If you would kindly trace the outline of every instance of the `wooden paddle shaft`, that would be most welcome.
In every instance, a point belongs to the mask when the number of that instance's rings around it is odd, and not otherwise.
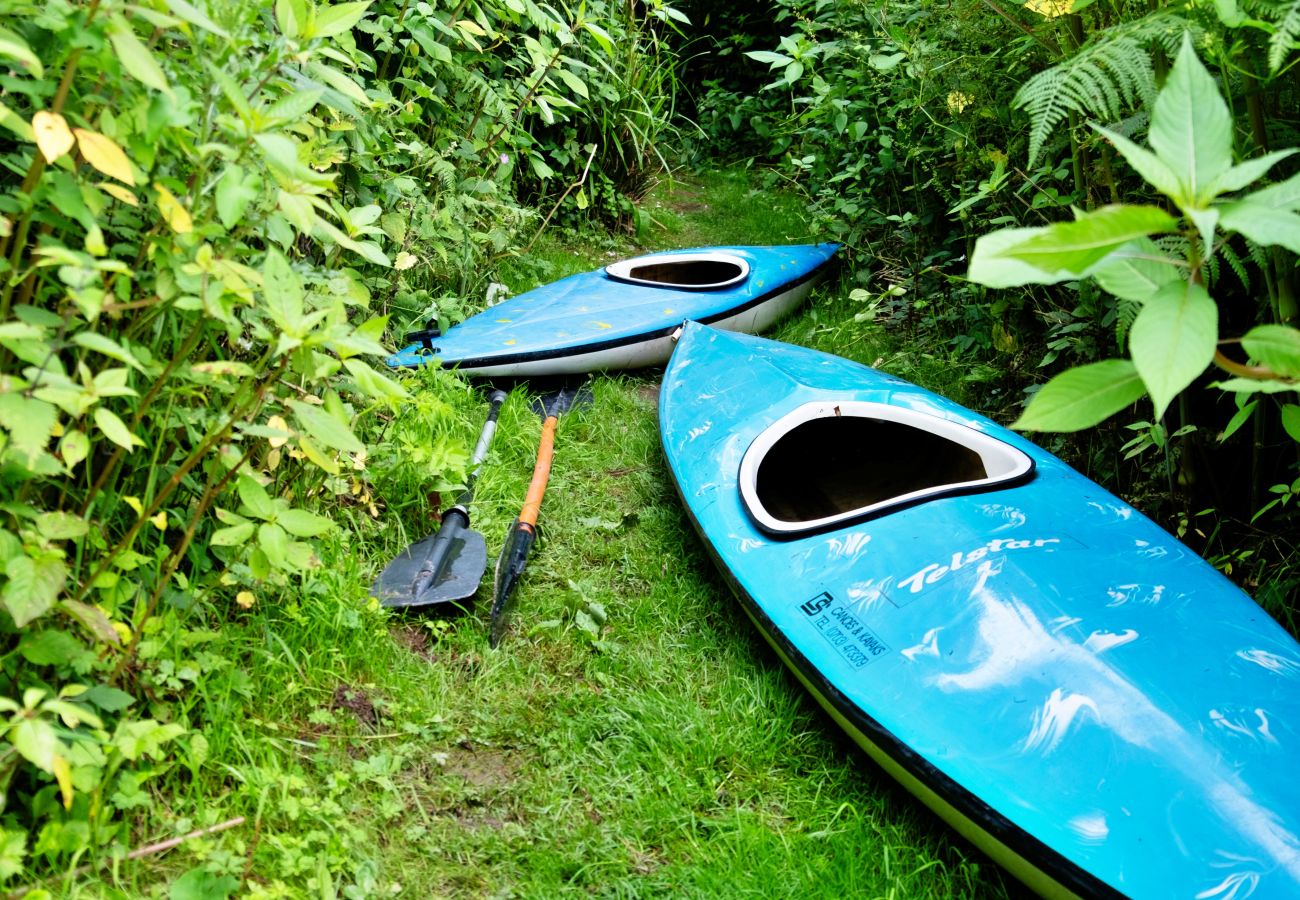
[[[535,466],[522,509],[519,516],[519,522],[535,527],[547,484],[553,456],[555,431],[558,419],[552,414],[544,420]]]

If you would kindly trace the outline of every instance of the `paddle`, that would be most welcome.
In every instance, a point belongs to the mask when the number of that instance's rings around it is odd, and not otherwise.
[[[512,523],[496,565],[494,583],[494,599],[491,611],[489,643],[492,648],[497,647],[505,633],[515,604],[514,590],[523,574],[531,548],[535,540],[537,519],[549,477],[554,448],[554,437],[559,415],[575,406],[591,399],[590,390],[584,385],[568,385],[535,401],[533,407],[544,419],[537,457],[523,507],[517,519]]]
[[[467,486],[453,507],[444,514],[438,531],[411,545],[382,571],[371,587],[371,593],[386,607],[412,607],[459,602],[473,595],[481,580],[487,564],[486,542],[482,534],[469,528],[469,507],[473,499],[475,484],[495,431],[500,408],[507,395],[504,391],[496,390],[491,395],[488,417],[473,452]]]

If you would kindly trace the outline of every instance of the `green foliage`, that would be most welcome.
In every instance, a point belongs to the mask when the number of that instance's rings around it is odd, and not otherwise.
[[[575,13],[515,0],[442,9],[392,0],[109,3],[0,3],[0,61],[5,67],[3,163],[14,176],[0,194],[0,628],[5,643],[0,765],[6,827],[0,845],[0,878],[40,879],[130,848],[160,804],[152,786],[209,765],[209,702],[223,683],[244,692],[238,655],[210,648],[223,624],[291,598],[338,588],[322,562],[347,534],[361,541],[379,532],[378,486],[400,482],[410,500],[399,511],[423,519],[427,491],[453,487],[464,478],[465,455],[451,434],[465,414],[454,406],[412,399],[416,382],[459,383],[440,372],[395,380],[376,359],[409,322],[459,317],[538,214],[520,202],[541,167],[562,184],[583,172],[582,159],[562,158],[546,131],[561,126],[602,136],[601,177],[611,181],[634,165],[641,180],[652,176],[671,109],[672,59],[654,59],[655,77],[627,73],[642,61],[652,28],[682,16],[659,2],[634,19],[622,4],[592,3]],[[177,883],[173,896],[225,895],[231,873],[194,870]],[[621,108],[620,125],[601,118]]]
[[[1284,246],[1300,237],[1296,178],[1222,204],[1215,202],[1222,194],[1246,188],[1292,151],[1283,151],[1239,164],[1233,162],[1230,114],[1214,82],[1197,57],[1187,37],[1167,81],[1155,101],[1150,128],[1150,150],[1108,132],[1125,158],[1183,212],[1188,252],[1182,266],[1188,280],[1176,276],[1175,260],[1164,256],[1143,233],[1170,231],[1177,222],[1162,211],[1142,206],[1113,206],[1082,215],[1073,223],[1012,231],[979,239],[971,267],[971,278],[1000,286],[1033,282],[1048,283],[1091,274],[1100,265],[1101,281],[1120,297],[1143,303],[1128,335],[1133,365],[1154,402],[1156,418],[1162,417],[1172,400],[1207,368],[1215,355],[1219,327],[1217,306],[1204,285],[1205,256],[1214,252],[1216,229],[1239,230],[1248,217],[1244,209],[1274,210],[1270,232],[1247,225],[1257,244]],[[1066,373],[1037,394],[1019,423],[1024,427],[1066,431],[1086,427],[1123,408],[1119,391],[1082,404],[1078,403],[1080,376]],[[1295,378],[1288,366],[1300,332],[1274,325],[1270,330],[1246,343],[1254,358],[1283,364],[1281,369],[1265,361],[1258,380]],[[1114,261],[1108,258],[1123,247],[1123,255]]]
[[[1152,47],[1173,52],[1181,35],[1189,26],[1188,21],[1172,10],[1165,10],[1134,21],[1121,23],[1093,33],[1078,51],[1030,78],[1018,89],[1012,100],[1012,106],[1025,110],[1031,121],[1028,154],[1030,167],[1035,165],[1048,139],[1072,112],[1112,122],[1117,121],[1131,108],[1153,103],[1156,93],[1156,81],[1150,53]]]

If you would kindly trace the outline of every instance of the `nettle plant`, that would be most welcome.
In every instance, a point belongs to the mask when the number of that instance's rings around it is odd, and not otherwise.
[[[1129,358],[1104,360],[1070,369],[1052,378],[1035,394],[1013,428],[1065,432],[1091,427],[1149,395],[1158,422],[1176,397],[1213,364],[1228,375],[1215,386],[1238,395],[1239,413],[1225,431],[1235,430],[1255,411],[1260,394],[1286,394],[1300,388],[1300,331],[1281,323],[1288,310],[1268,310],[1272,323],[1258,325],[1237,339],[1220,337],[1218,307],[1207,286],[1207,271],[1224,253],[1228,236],[1239,234],[1255,247],[1278,247],[1300,254],[1300,174],[1262,188],[1254,187],[1276,164],[1296,151],[1290,148],[1238,163],[1233,158],[1233,118],[1214,81],[1196,55],[1190,37],[1184,36],[1177,58],[1152,107],[1147,148],[1109,129],[1094,126],[1154,189],[1168,198],[1176,213],[1155,205],[1117,204],[1077,214],[1075,220],[1043,227],[1006,229],[979,237],[969,267],[969,279],[996,289],[1089,278],[1137,311],[1128,331]],[[1287,432],[1300,442],[1300,405],[1286,400],[1280,415]],[[1238,342],[1249,360],[1235,359],[1222,348]]]

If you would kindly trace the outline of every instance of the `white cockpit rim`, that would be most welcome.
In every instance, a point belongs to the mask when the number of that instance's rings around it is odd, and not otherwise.
[[[723,251],[702,251],[690,253],[653,254],[613,263],[605,267],[606,274],[612,279],[634,284],[697,291],[721,290],[744,282],[750,275],[750,264],[741,256]]]
[[[860,400],[821,400],[802,404],[766,428],[750,445],[740,462],[739,487],[744,508],[761,530],[772,534],[790,535],[819,530],[944,495],[985,490],[1024,478],[1033,470],[1033,460],[1024,452],[975,428],[906,407]]]

